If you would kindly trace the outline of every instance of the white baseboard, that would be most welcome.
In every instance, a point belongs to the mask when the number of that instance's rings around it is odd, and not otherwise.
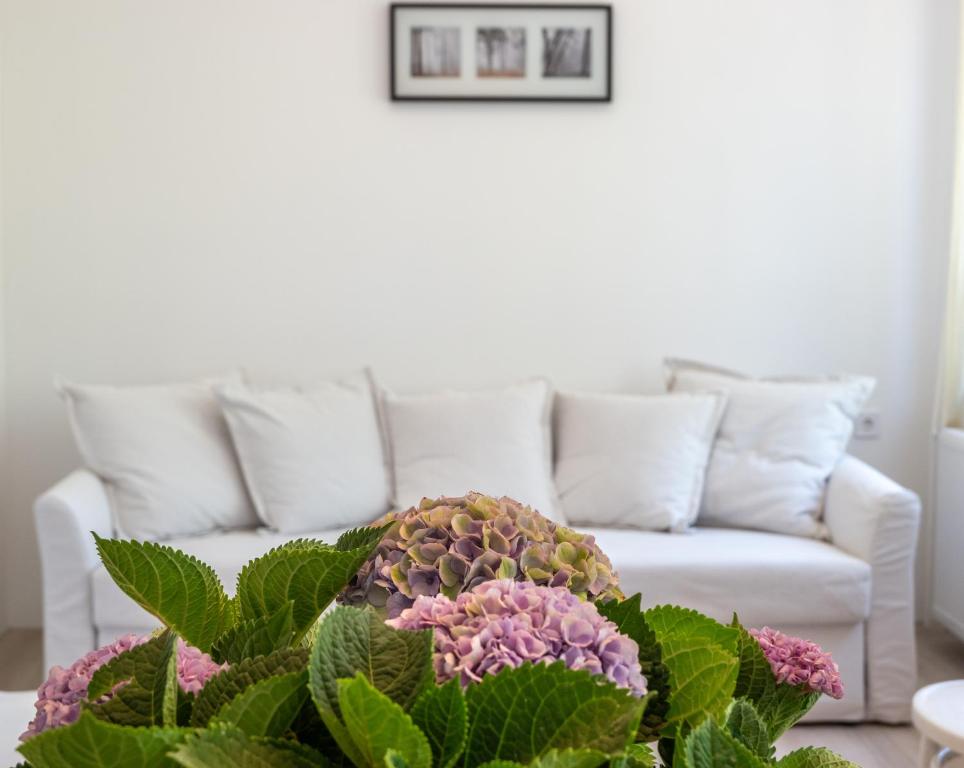
[[[963,641],[964,641],[964,623],[950,614],[939,606],[935,605],[932,608],[932,614],[935,619]]]

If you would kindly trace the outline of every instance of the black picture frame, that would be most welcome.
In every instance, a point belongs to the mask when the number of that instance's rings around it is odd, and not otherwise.
[[[611,4],[603,3],[570,4],[510,3],[428,3],[396,2],[389,5],[389,83],[390,97],[393,102],[485,102],[608,103],[613,100],[613,9]],[[396,62],[397,18],[398,12],[407,9],[432,10],[458,9],[513,10],[578,10],[602,12],[605,16],[606,48],[604,57],[605,73],[605,92],[600,95],[571,96],[549,95],[451,95],[407,94],[399,93]]]

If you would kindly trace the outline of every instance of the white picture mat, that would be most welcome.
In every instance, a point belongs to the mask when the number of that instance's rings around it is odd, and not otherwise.
[[[394,11],[394,29],[395,41],[394,62],[395,94],[401,97],[481,97],[604,98],[608,92],[609,11],[606,7],[588,8],[464,8],[430,7],[418,8],[396,7]],[[458,27],[461,32],[461,71],[459,77],[411,77],[411,30],[418,27]],[[477,76],[476,30],[481,27],[526,28],[526,76],[517,78],[500,77],[482,78]],[[542,73],[542,27],[570,27],[591,30],[591,77],[563,77],[543,78]]]

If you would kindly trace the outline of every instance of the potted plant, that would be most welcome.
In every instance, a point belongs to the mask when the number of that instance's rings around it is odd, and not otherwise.
[[[36,714],[19,749],[32,768],[353,766],[364,768],[643,768],[661,763],[674,768],[844,768],[852,764],[823,749],[807,748],[776,761],[772,743],[823,695],[843,696],[836,665],[819,647],[769,629],[747,630],[735,618],[729,626],[677,605],[642,609],[639,595],[624,599],[608,559],[591,537],[562,527],[515,501],[472,494],[435,500],[344,535],[333,545],[309,540],[292,541],[247,564],[238,576],[236,594],[230,598],[210,566],[161,544],[96,539],[100,557],[119,587],[162,622],[165,628],[146,638],[126,637],[65,669],[55,668],[40,692]]]

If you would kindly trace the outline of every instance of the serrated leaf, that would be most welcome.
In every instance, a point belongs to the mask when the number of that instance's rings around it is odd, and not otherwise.
[[[173,762],[186,768],[315,768],[328,765],[324,757],[318,752],[296,742],[288,740],[251,738],[238,728],[218,727],[201,731],[185,740],[171,755]]]
[[[646,622],[654,631],[662,650],[662,660],[669,671],[669,684],[672,694],[667,717],[667,724],[683,733],[709,717],[721,717],[731,701],[739,670],[738,653],[739,634],[735,629],[724,626],[696,612],[672,606],[661,606],[645,612]]]
[[[239,574],[236,599],[241,620],[250,620],[273,615],[289,601],[293,602],[293,622],[296,639],[304,634],[354,575],[372,552],[380,537],[375,540],[376,531],[365,534],[350,532],[338,540],[346,546],[360,542],[360,546],[343,550],[315,541],[301,539],[284,544],[246,565]]]
[[[614,758],[610,762],[610,768],[654,768],[655,764],[655,755],[648,745],[637,743],[628,747],[623,754]]]
[[[644,613],[645,620],[657,635],[657,639],[664,635],[695,637],[703,639],[706,643],[716,645],[737,657],[740,646],[740,634],[736,628],[722,624],[709,617],[694,610],[671,605],[663,605],[648,609]]]
[[[567,669],[561,661],[550,665],[526,663],[517,668],[506,668],[469,687],[466,693],[469,718],[469,730],[464,760],[465,768],[474,768],[486,759],[508,759],[526,763],[553,749],[577,748],[594,749],[609,754],[620,753],[633,741],[645,702],[634,697],[626,690],[587,672]]]
[[[339,536],[334,546],[335,550],[344,551],[363,549],[373,549],[381,540],[389,529],[397,523],[393,522],[378,526],[370,526],[348,530]]]
[[[345,727],[361,759],[356,765],[360,768],[381,768],[389,749],[394,750],[409,768],[430,768],[432,764],[432,753],[427,739],[401,707],[375,688],[361,673],[351,680],[339,680],[339,704]]]
[[[456,678],[441,686],[433,686],[426,689],[415,702],[411,709],[412,719],[428,738],[433,754],[435,768],[452,768],[464,749],[467,736],[467,707],[461,686]]]
[[[774,753],[767,725],[759,715],[751,702],[747,699],[737,699],[730,707],[725,724],[727,731],[757,756],[769,761]]]
[[[307,666],[308,654],[307,649],[286,649],[252,659],[247,659],[211,678],[199,693],[192,712],[191,726],[196,728],[205,726],[223,706],[231,701],[246,689],[260,681],[279,675],[303,671]]]
[[[683,746],[685,752],[687,768],[767,768],[768,762],[758,757],[712,720],[706,720],[698,726],[684,739]]]
[[[731,626],[738,632],[740,668],[734,693],[734,697],[744,697],[756,702],[771,691],[775,684],[772,669],[759,644],[745,629],[734,614]]]
[[[760,645],[734,617],[733,627],[738,633],[740,640],[740,667],[734,696],[751,700],[758,714],[767,725],[770,742],[775,741],[806,714],[818,700],[821,695],[803,686],[792,686],[778,683]]]
[[[324,697],[332,709],[337,712],[338,679],[354,677],[356,673],[362,673],[376,688],[407,710],[421,692],[434,681],[434,672],[432,664],[433,630],[411,631],[394,629],[385,624],[383,617],[373,610],[339,606],[325,618],[318,628],[310,663],[311,683],[314,698]]]
[[[295,639],[293,616],[294,602],[288,601],[272,615],[242,621],[230,628],[213,643],[212,656],[217,661],[235,664],[247,659],[266,655],[278,650],[289,648]]]
[[[184,732],[176,729],[146,728],[132,728],[102,721],[85,711],[73,725],[49,730],[20,745],[19,750],[27,759],[32,768],[168,768],[173,765],[167,754],[168,750],[184,737]]]
[[[271,677],[260,681],[246,689],[219,710],[210,723],[215,724],[237,727],[251,737],[280,737],[286,732],[308,698],[307,683],[307,670]]]
[[[135,727],[177,726],[176,638],[169,629],[160,635],[119,655],[97,670],[92,677],[88,692],[89,703],[84,706],[98,719],[117,724]],[[113,695],[107,701],[99,702],[99,698],[112,691]]]
[[[128,596],[191,644],[206,652],[210,651],[213,642],[234,623],[233,607],[214,571],[207,565],[184,553],[169,547],[152,543],[104,539],[94,534],[99,555],[105,567],[115,582]]]
[[[662,662],[662,650],[654,631],[647,623],[641,607],[641,595],[638,593],[620,602],[616,601],[596,604],[600,613],[614,623],[621,633],[633,639],[639,647],[639,658],[641,670],[647,681],[647,688],[651,695],[648,699],[637,736],[637,741],[651,741],[657,739],[666,722],[670,706],[669,668]]]
[[[576,749],[568,748],[561,750],[552,750],[536,758],[529,763],[529,768],[596,768],[608,760],[608,756],[604,753],[590,749]]]
[[[777,768],[860,768],[856,764],[824,748],[809,747],[794,751],[784,757],[776,763]]]

